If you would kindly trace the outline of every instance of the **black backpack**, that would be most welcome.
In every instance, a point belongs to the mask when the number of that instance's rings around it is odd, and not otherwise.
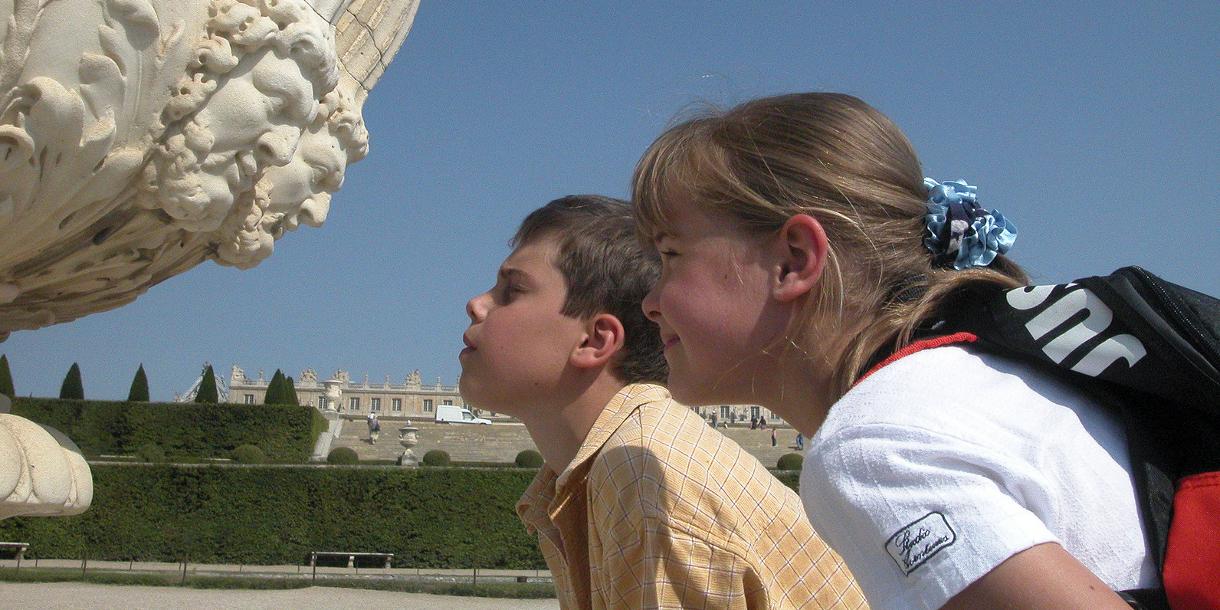
[[[1002,292],[972,293],[937,332],[962,331],[978,336],[978,348],[1036,361],[1052,368],[1054,373],[1101,394],[1102,401],[1120,410],[1127,432],[1134,474],[1149,543],[1162,573],[1163,589],[1123,592],[1132,605],[1150,608],[1220,608],[1220,300],[1164,280],[1139,267],[1124,267],[1105,277],[1091,277],[1060,285],[1033,286]]]

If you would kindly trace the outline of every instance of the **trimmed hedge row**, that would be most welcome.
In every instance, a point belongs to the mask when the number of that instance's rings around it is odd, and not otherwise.
[[[93,464],[95,491],[92,507],[81,516],[49,518],[16,518],[0,521],[0,539],[31,542],[29,555],[44,558],[76,558],[87,552],[90,559],[249,564],[299,564],[313,550],[393,552],[395,566],[461,568],[546,569],[536,544],[516,517],[514,506],[535,473],[512,469],[419,469],[344,467],[249,467]]]
[[[49,425],[67,434],[87,457],[118,454],[135,454],[148,445],[159,446],[170,460],[179,457],[208,458],[228,458],[238,446],[249,444],[262,450],[269,462],[300,463],[308,461],[318,435],[327,429],[328,423],[314,408],[278,405],[257,405],[91,401],[38,398],[18,398],[13,401],[12,412],[33,421]]]
[[[395,567],[546,569],[545,563],[536,543],[516,517],[515,504],[535,474],[533,470],[434,468],[419,469],[348,467],[247,467],[93,464],[95,491],[92,507],[82,516],[49,518],[16,518],[0,521],[0,538],[32,543],[28,557],[75,558],[87,553],[91,559],[250,564],[298,564],[313,550],[392,552]],[[777,472],[775,476],[794,490],[799,476],[796,472]]]

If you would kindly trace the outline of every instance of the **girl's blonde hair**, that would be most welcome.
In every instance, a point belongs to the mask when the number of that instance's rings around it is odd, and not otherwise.
[[[824,362],[831,374],[828,401],[842,397],[875,357],[909,344],[915,331],[944,313],[967,288],[990,286],[1011,289],[1028,283],[1026,274],[1014,263],[1001,255],[988,267],[957,271],[939,268],[923,243],[926,191],[919,159],[903,133],[885,116],[856,97],[834,93],[802,93],[758,99],[725,111],[694,118],[667,130],[649,148],[634,171],[633,196],[641,241],[650,246],[659,233],[672,229],[666,214],[668,203],[681,200],[734,220],[742,231],[757,235],[777,234],[785,222],[795,214],[810,214],[824,227],[830,246],[824,273],[783,339],[784,348],[819,354],[804,347],[820,333],[859,328],[835,362]]]

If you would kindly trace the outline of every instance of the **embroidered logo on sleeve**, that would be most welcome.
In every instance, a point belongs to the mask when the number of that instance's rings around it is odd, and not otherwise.
[[[956,540],[956,534],[943,514],[934,511],[899,530],[886,543],[884,547],[905,575],[909,575],[939,551],[953,544]]]

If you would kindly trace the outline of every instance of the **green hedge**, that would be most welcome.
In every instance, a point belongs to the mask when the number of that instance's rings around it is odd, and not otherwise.
[[[83,516],[47,518],[16,518],[0,521],[0,539],[32,543],[27,557],[76,558],[87,552],[90,559],[111,560],[175,561],[185,559],[193,563],[298,564],[313,550],[392,552],[397,567],[546,569],[536,543],[516,517],[514,506],[535,473],[523,470],[421,469],[353,467],[114,465],[93,465],[95,492],[92,506]]]
[[[21,517],[0,521],[0,539],[31,542],[28,558],[78,558],[87,552],[89,559],[107,560],[176,561],[184,559],[194,563],[297,564],[312,550],[393,552],[395,567],[546,569],[535,539],[527,534],[515,513],[515,504],[535,474],[535,470],[436,468],[417,469],[368,467],[109,465],[93,464],[95,492],[92,506],[85,514],[72,517]],[[797,472],[776,472],[777,479],[795,490],[799,476]]]
[[[219,404],[121,402],[49,399],[43,398],[18,398],[13,401],[12,413],[54,427],[70,436],[86,456],[135,454],[143,446],[152,443],[162,448],[170,460],[180,457],[209,458],[228,458],[236,447],[245,444],[258,446],[271,462],[300,463],[308,461],[318,435],[327,428],[327,421],[313,407]]]

